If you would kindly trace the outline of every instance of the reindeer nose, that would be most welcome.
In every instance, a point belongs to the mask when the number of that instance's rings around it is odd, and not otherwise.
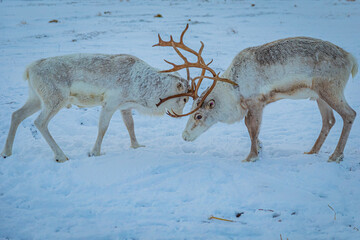
[[[184,131],[182,135],[183,139],[186,141],[191,141],[190,134],[186,131]]]
[[[186,141],[188,141],[188,137],[189,135],[187,131],[184,131],[182,135],[182,138]]]

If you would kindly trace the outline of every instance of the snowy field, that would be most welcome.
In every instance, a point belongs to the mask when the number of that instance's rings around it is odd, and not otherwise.
[[[254,163],[241,163],[250,149],[250,140],[243,121],[232,125],[216,124],[193,143],[183,141],[181,135],[188,118],[150,117],[134,112],[135,130],[140,144],[145,144],[145,148],[131,149],[129,137],[119,112],[114,115],[102,146],[103,155],[91,158],[87,156],[95,141],[100,107],[82,109],[75,107],[62,110],[50,123],[49,130],[70,160],[61,164],[54,161],[52,151],[33,124],[36,114],[19,125],[11,158],[0,159],[0,239],[265,239],[342,239],[351,240],[360,238],[360,73],[353,79],[349,79],[345,92],[348,102],[358,113],[346,147],[344,161],[339,164],[326,162],[338,142],[342,126],[342,119],[336,114],[337,121],[318,155],[306,155],[302,153],[310,150],[321,128],[321,117],[315,102],[306,100],[295,101],[285,100],[270,104],[265,110],[260,136],[263,144],[263,150],[260,160]],[[171,33],[177,39],[187,22],[190,26],[184,41],[196,50],[202,40],[205,44],[203,55],[206,61],[214,58],[213,68],[223,73],[234,56],[242,49],[286,37],[307,36],[328,40],[350,52],[360,61],[360,1],[332,0],[302,1],[233,1],[229,0],[189,1],[164,0],[160,1],[81,1],[75,0],[53,1],[40,1],[1,0],[0,6],[0,149],[4,146],[12,112],[22,106],[27,98],[27,82],[22,80],[22,74],[27,64],[41,58],[72,53],[125,53],[134,55],[160,69],[170,68],[162,59],[180,61],[171,48],[151,48],[157,41],[157,33],[161,34],[166,41]],[[227,219],[234,222],[208,219],[212,216]]]

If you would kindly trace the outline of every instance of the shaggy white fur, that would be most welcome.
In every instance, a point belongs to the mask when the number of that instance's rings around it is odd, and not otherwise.
[[[343,130],[337,146],[329,161],[341,161],[343,157],[343,151],[356,113],[347,103],[344,96],[344,89],[350,74],[354,77],[359,69],[355,58],[349,53],[332,43],[307,37],[298,37],[279,40],[256,47],[248,48],[242,51],[235,57],[223,76],[237,83],[236,87],[223,83],[218,83],[201,108],[190,117],[183,133],[183,138],[191,142],[217,122],[233,123],[242,119],[246,116],[245,123],[248,129],[252,143],[250,153],[244,161],[256,161],[260,150],[258,137],[263,108],[270,103],[282,99],[316,99],[323,119],[323,126],[320,134],[309,154],[317,153],[320,149],[335,121],[332,110],[338,112],[344,120]],[[210,101],[216,104],[211,109],[207,106]],[[198,101],[193,103],[193,110],[197,105]]]
[[[98,137],[92,151],[88,154],[92,156],[100,155],[101,144],[113,113],[117,110],[121,110],[124,122],[128,130],[131,141],[131,147],[135,148],[142,147],[137,141],[134,131],[134,126],[131,109],[136,109],[141,113],[153,115],[163,115],[167,109],[181,113],[188,99],[187,97],[172,99],[157,107],[156,103],[162,98],[187,91],[188,83],[176,73],[160,73],[158,69],[153,68],[143,61],[133,56],[122,54],[116,55],[94,54],[74,54],[70,55],[47,58],[36,61],[28,66],[23,76],[29,83],[29,97],[25,105],[13,114],[10,129],[4,149],[1,155],[5,157],[12,155],[12,146],[18,125],[26,118],[41,109],[39,117],[35,120],[35,124],[54,152],[56,161],[61,162],[69,160],[53,139],[48,130],[48,123],[62,107],[69,107],[74,104],[80,107],[102,106],[100,117]]]

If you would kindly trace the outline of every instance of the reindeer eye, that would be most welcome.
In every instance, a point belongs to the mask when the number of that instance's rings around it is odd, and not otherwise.
[[[208,103],[207,105],[209,109],[213,109],[215,106],[215,100],[211,99]]]
[[[202,119],[202,115],[201,114],[197,114],[194,116],[195,120],[199,120]]]
[[[187,101],[187,99],[185,98],[183,100],[185,104]]]

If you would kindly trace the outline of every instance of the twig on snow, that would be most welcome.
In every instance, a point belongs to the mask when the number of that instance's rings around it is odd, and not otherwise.
[[[336,220],[336,213],[334,209],[333,210],[333,206],[332,208],[328,203],[328,207],[334,212],[334,220]]]
[[[271,209],[257,209],[260,211],[273,212],[275,211]]]
[[[211,215],[209,218],[209,220],[215,219],[218,220],[230,222],[234,222],[235,221],[221,218],[215,217]]]

